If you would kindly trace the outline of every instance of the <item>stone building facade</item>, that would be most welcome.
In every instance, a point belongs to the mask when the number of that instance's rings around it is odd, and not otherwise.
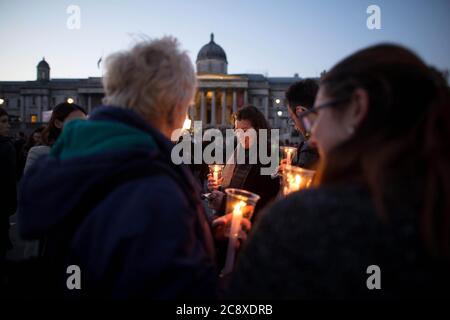
[[[280,128],[282,136],[288,137],[293,133],[292,129],[288,124],[288,115],[285,104],[284,97],[287,88],[293,83],[302,79],[295,75],[291,77],[267,77],[261,74],[228,74],[228,61],[225,51],[213,40],[215,35],[211,34],[210,41],[201,48],[197,56],[196,63],[199,87],[195,99],[195,104],[188,110],[191,120],[202,120],[204,127],[217,127],[222,128],[231,126],[231,115],[244,105],[250,104],[259,108],[264,114],[274,128]],[[45,116],[56,105],[65,101],[72,101],[83,106],[89,113],[101,103],[104,92],[100,77],[92,77],[81,79],[63,79],[51,78],[50,67],[49,63],[44,58],[38,63],[36,81],[0,81],[0,107],[6,108],[12,119],[12,123],[23,129],[30,125],[34,126],[46,121]]]

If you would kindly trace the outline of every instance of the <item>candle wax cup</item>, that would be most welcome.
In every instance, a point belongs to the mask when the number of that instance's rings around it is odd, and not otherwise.
[[[250,219],[252,215],[254,210],[254,206],[247,204],[246,204],[242,207],[241,208],[242,216],[247,219]],[[231,210],[226,213],[234,213],[234,210]]]

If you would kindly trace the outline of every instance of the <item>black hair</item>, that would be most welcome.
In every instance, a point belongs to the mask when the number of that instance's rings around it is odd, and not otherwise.
[[[296,82],[289,87],[285,95],[285,96],[290,108],[295,112],[295,108],[298,106],[302,106],[308,109],[312,108],[314,105],[316,95],[318,91],[318,82],[313,79],[303,79],[303,80]]]
[[[264,115],[255,106],[249,105],[248,105],[239,110],[233,115],[233,119],[236,120],[247,120],[251,122],[253,128],[257,131],[260,129],[270,129],[270,127]]]
[[[42,133],[42,140],[45,145],[51,146],[56,140],[61,132],[61,129],[56,126],[56,120],[63,121],[69,116],[69,114],[75,111],[80,111],[86,115],[86,111],[80,106],[76,104],[64,102],[57,105],[53,110],[50,120],[45,129]]]

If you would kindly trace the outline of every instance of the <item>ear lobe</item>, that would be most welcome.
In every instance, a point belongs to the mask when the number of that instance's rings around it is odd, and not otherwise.
[[[352,117],[352,124],[354,127],[358,127],[363,121],[366,117],[368,113],[369,103],[369,99],[367,91],[363,89],[359,88],[354,91],[352,101],[353,99],[353,105],[351,117]]]
[[[307,111],[307,108],[306,108],[302,106],[297,106],[296,109],[296,114],[306,111]]]

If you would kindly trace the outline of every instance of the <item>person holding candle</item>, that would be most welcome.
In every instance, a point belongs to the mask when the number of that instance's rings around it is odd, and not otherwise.
[[[258,160],[256,164],[249,163],[249,150],[254,142],[259,147],[270,148],[270,138],[267,144],[263,143],[259,144],[257,137],[255,142],[249,137],[242,137],[242,139],[238,138],[238,144],[235,151],[234,156],[239,152],[243,152],[245,157],[245,163],[241,164],[229,159],[222,172],[222,178],[218,184],[210,174],[208,178],[208,187],[211,191],[211,195],[209,203],[210,207],[218,211],[220,215],[224,213],[226,198],[224,190],[227,188],[234,188],[243,189],[259,195],[260,199],[256,205],[254,217],[258,212],[275,198],[279,191],[280,187],[278,180],[272,179],[270,175],[261,175],[261,167],[263,166]],[[253,128],[257,135],[259,130],[269,130],[269,126],[263,114],[255,106],[248,106],[239,110],[234,116],[234,126],[236,130],[241,130],[244,132]]]
[[[416,298],[447,297],[450,286],[450,155],[450,93],[445,79],[439,77],[417,56],[408,49],[396,45],[381,44],[358,51],[338,63],[321,79],[319,91],[314,108],[298,115],[311,125],[312,139],[318,148],[321,160],[315,188],[297,192],[275,204],[252,230],[252,234],[239,258],[230,291],[231,297],[257,299],[346,298],[367,299],[412,297]]]
[[[313,107],[318,88],[317,80],[311,79],[304,79],[291,85],[286,92],[287,109],[291,119],[295,128],[302,136],[303,140],[297,148],[296,156],[294,158],[291,164],[308,169],[316,169],[319,159],[319,155],[315,146],[309,141],[310,133],[303,126],[298,116],[302,112],[309,110]],[[282,161],[281,164],[283,167],[286,161]]]

